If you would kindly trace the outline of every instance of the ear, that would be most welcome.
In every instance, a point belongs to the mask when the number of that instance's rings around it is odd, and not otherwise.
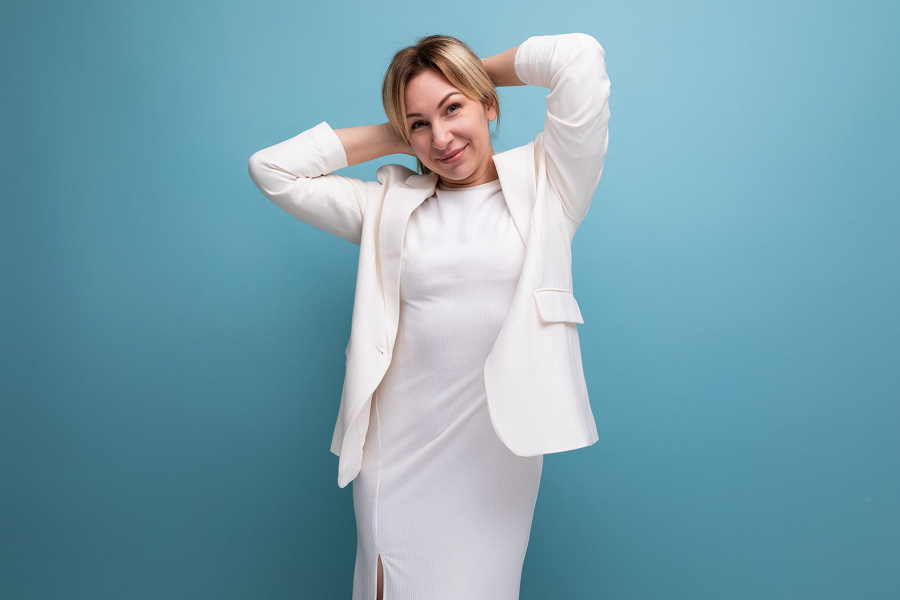
[[[483,104],[488,121],[494,121],[497,117],[497,108],[493,98],[488,97]]]

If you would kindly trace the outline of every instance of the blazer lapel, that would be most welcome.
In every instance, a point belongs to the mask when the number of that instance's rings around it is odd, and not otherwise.
[[[414,209],[433,194],[439,176],[433,172],[427,175],[413,175],[391,187],[387,192],[381,214],[379,233],[380,266],[384,295],[385,314],[387,329],[388,353],[392,355],[399,319],[399,280],[404,236],[409,217]]]
[[[499,153],[495,153],[492,157],[497,170],[504,196],[511,216],[524,244],[527,245],[529,236],[531,217],[536,198],[536,191],[534,165],[534,140],[527,144]]]

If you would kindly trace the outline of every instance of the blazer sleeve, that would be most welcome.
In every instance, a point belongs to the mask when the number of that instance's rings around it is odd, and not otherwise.
[[[528,37],[519,47],[515,55],[514,68],[520,80],[527,84],[549,88],[544,128],[537,137],[543,136],[543,143],[534,145],[542,148],[542,158],[546,163],[548,180],[556,190],[566,216],[578,224],[585,218],[602,173],[608,145],[608,134],[610,81],[605,67],[605,50],[595,38],[582,32],[569,34]]]
[[[323,122],[287,140],[256,152],[250,157],[248,167],[249,174],[256,187],[271,201],[287,213],[306,223],[357,245],[361,244],[362,226],[369,191],[371,187],[383,185],[378,181],[368,181],[332,174],[335,170],[348,166],[347,157],[339,138],[327,122]]]

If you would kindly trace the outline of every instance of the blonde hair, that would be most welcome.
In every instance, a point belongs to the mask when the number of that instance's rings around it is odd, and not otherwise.
[[[431,35],[420,38],[414,45],[403,48],[395,53],[385,74],[382,86],[382,97],[385,113],[393,129],[408,144],[410,139],[410,131],[406,116],[405,90],[408,82],[411,78],[429,69],[443,75],[452,85],[469,98],[480,101],[486,110],[493,103],[497,110],[495,130],[499,126],[500,110],[498,93],[480,58],[462,41],[454,37],[442,35]],[[419,174],[431,174],[430,170],[416,157]]]

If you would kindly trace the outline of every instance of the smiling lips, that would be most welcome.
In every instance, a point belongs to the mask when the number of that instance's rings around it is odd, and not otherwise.
[[[465,148],[465,146],[445,157],[436,159],[442,162],[450,162],[456,159],[461,153]]]

